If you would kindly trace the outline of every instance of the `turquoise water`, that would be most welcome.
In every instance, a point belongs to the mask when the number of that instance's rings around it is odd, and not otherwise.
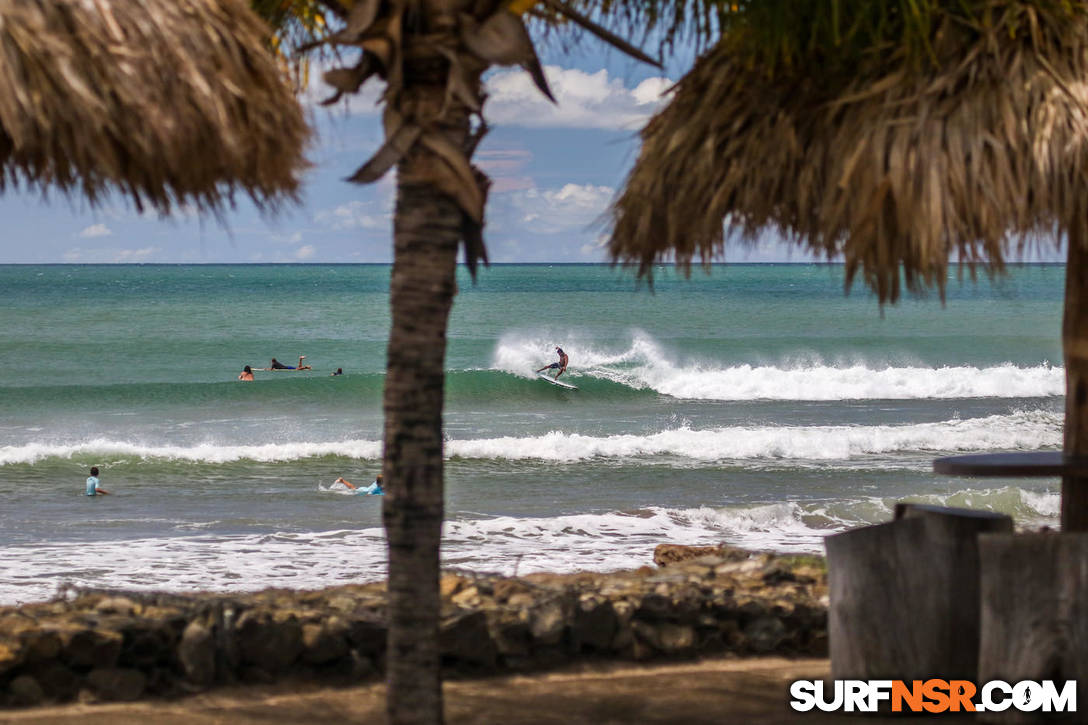
[[[641,565],[661,541],[731,543],[784,550],[819,550],[823,534],[888,518],[893,501],[906,498],[1007,510],[1023,524],[1054,523],[1057,512],[1056,482],[955,480],[930,473],[931,458],[953,452],[1058,448],[1064,387],[1060,345],[1063,265],[1017,266],[1007,278],[960,283],[952,273],[943,307],[936,294],[882,309],[862,287],[845,296],[840,265],[728,265],[684,279],[670,269],[660,269],[652,291],[621,270],[595,265],[510,265],[484,269],[476,286],[461,272],[447,355],[447,560],[450,565],[488,571],[598,569]],[[364,484],[378,471],[390,268],[382,265],[73,266],[0,266],[0,484],[1,602],[47,598],[59,583],[177,589],[305,586],[382,576],[383,556],[379,498],[355,497],[332,483],[339,475]],[[556,344],[571,354],[567,379],[580,390],[563,391],[533,378],[532,370],[553,361]],[[304,353],[313,371],[257,373],[252,384],[235,380],[243,365],[293,364]],[[79,497],[90,465],[102,468],[102,484],[114,497]]]

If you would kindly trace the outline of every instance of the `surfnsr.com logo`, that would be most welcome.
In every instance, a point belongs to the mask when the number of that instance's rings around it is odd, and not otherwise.
[[[1055,681],[1022,681],[1013,683],[997,680],[986,682],[980,687],[971,681],[930,679],[926,680],[836,680],[830,683],[820,680],[799,680],[792,683],[790,689],[790,705],[794,711],[804,712],[813,711],[875,712],[879,710],[920,713],[972,712],[999,712],[1011,709],[1027,712],[1076,712],[1076,680],[1068,680],[1059,686]]]

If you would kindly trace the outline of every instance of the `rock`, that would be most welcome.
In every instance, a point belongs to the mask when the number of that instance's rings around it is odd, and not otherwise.
[[[120,666],[141,669],[150,669],[156,665],[171,662],[179,637],[168,621],[152,620],[141,620],[139,621],[120,625],[123,637],[122,648],[117,662]]]
[[[136,605],[132,600],[121,597],[111,597],[99,601],[95,607],[96,611],[109,614],[118,614],[127,616],[131,616],[136,609]]]
[[[740,560],[732,560],[727,563],[715,566],[715,575],[718,577],[739,577],[750,576],[762,570],[766,564],[762,559],[755,558]]]
[[[692,626],[669,623],[663,623],[657,626],[657,636],[660,650],[667,654],[683,654],[691,652],[695,643],[695,632]]]
[[[736,612],[745,620],[754,620],[762,618],[767,615],[769,608],[768,601],[751,598],[737,602]]]
[[[0,703],[6,705],[71,700],[79,693],[89,701],[198,691],[213,684],[242,681],[272,683],[284,675],[365,680],[384,670],[387,632],[386,587],[380,583],[306,592],[279,590],[237,595],[89,594],[76,598],[0,609]],[[821,557],[759,554],[715,546],[713,555],[671,562],[665,570],[653,567],[603,574],[533,574],[518,578],[447,575],[440,580],[443,594],[442,653],[445,664],[470,672],[501,667],[508,671],[559,667],[581,653],[643,659],[710,654],[826,654],[827,645],[827,572]],[[679,558],[675,550],[663,558]]]
[[[349,650],[347,638],[348,625],[338,617],[332,617],[322,623],[308,623],[302,626],[303,660],[313,664],[321,664],[333,661],[347,655]]]
[[[828,632],[824,630],[811,633],[804,647],[805,654],[815,657],[828,657],[829,648]]]
[[[371,619],[356,619],[350,622],[348,629],[349,642],[361,653],[368,656],[374,656],[383,653],[386,647],[388,632],[387,626],[382,622]]]
[[[509,595],[507,599],[507,604],[512,607],[527,609],[533,606],[536,601],[530,592],[520,591]]]
[[[636,618],[647,620],[656,620],[665,619],[671,616],[672,612],[672,603],[668,597],[654,592],[643,597],[635,613]]]
[[[762,572],[762,578],[765,584],[776,584],[784,582],[791,582],[796,580],[796,576],[791,568],[781,561],[775,561],[765,566]]]
[[[745,641],[744,636],[741,632],[739,624],[734,620],[723,621],[720,627],[721,637],[726,650],[732,653],[737,653],[745,650]]]
[[[87,628],[74,625],[59,632],[61,647],[60,658],[69,666],[74,668],[113,667],[116,663],[121,651],[123,636],[118,632],[108,630]]]
[[[239,617],[236,627],[237,641],[243,664],[251,664],[271,673],[283,672],[299,657],[303,649],[301,626],[293,613],[288,612],[271,613],[267,611],[248,610]]]
[[[778,618],[772,617],[762,617],[754,620],[744,627],[743,633],[749,647],[754,653],[764,654],[774,651],[786,636],[786,628]]]
[[[489,669],[494,667],[498,652],[495,644],[491,638],[486,615],[481,611],[472,611],[456,615],[443,621],[440,627],[440,650],[444,661],[451,661],[475,667]]]
[[[495,644],[498,654],[509,660],[514,657],[527,657],[531,652],[531,635],[527,619],[508,611],[497,611],[493,610],[488,613],[488,623],[491,639]]]
[[[0,641],[0,676],[13,669],[23,661],[23,647],[20,643]]]
[[[45,693],[35,678],[28,675],[20,675],[12,680],[8,687],[11,704],[17,706],[32,706],[41,704],[45,698]]]
[[[631,624],[632,631],[636,634],[636,640],[664,654],[673,655],[688,653],[693,649],[695,642],[695,632],[693,627],[668,622],[652,623],[639,620],[634,620]]]
[[[451,597],[451,602],[457,606],[466,608],[478,606],[481,601],[480,593],[477,587],[473,586],[469,586],[461,590],[456,594]]]
[[[264,668],[256,665],[243,665],[239,672],[240,679],[244,682],[250,684],[273,684],[275,681],[275,675]]]
[[[624,641],[625,646],[623,650],[628,657],[640,661],[651,659],[659,648],[657,644],[657,633],[652,624],[638,620],[632,620],[628,629],[631,636]]]
[[[575,609],[571,630],[572,638],[578,648],[593,652],[606,652],[612,648],[619,621],[611,601],[589,599],[581,601]]]
[[[137,699],[142,695],[147,683],[147,677],[138,670],[123,668],[99,668],[91,671],[87,676],[87,681],[101,700],[116,701],[129,701]]]
[[[34,678],[45,693],[45,698],[50,700],[65,701],[73,699],[79,690],[80,678],[72,671],[58,662],[52,661],[37,664],[29,668],[26,673]]]
[[[530,587],[522,581],[517,579],[501,579],[493,583],[493,595],[495,600],[500,603],[508,602],[514,595],[527,595],[530,599],[532,591]]]
[[[728,559],[730,553],[743,551],[744,558],[748,558],[749,552],[724,545],[710,546],[693,546],[669,544],[661,544],[654,548],[653,559],[654,563],[661,567],[669,566],[677,563],[708,556],[716,556]]]
[[[461,576],[450,574],[446,574],[441,577],[439,582],[440,588],[440,596],[443,598],[451,597],[462,589],[469,581]]]
[[[561,642],[566,628],[566,618],[562,602],[556,598],[540,604],[531,611],[529,617],[529,625],[530,633],[535,643],[543,646],[556,645]]]
[[[37,629],[23,629],[17,637],[23,651],[22,656],[23,661],[31,663],[50,661],[56,658],[61,649],[61,639],[58,633],[52,628],[41,628]]]
[[[212,632],[198,620],[193,620],[186,628],[182,635],[178,648],[178,658],[187,680],[197,685],[204,686],[211,684],[215,677],[215,642]]]
[[[374,678],[379,672],[374,663],[370,658],[362,654],[357,650],[352,649],[349,653],[350,669],[352,681],[368,680]]]

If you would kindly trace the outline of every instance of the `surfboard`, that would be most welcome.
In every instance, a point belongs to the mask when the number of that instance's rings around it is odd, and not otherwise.
[[[576,386],[560,381],[555,380],[551,377],[542,373],[538,373],[539,378],[555,386],[571,390],[579,390]]]

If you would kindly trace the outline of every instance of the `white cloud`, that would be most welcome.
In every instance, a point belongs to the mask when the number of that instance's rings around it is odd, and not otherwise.
[[[97,223],[83,229],[78,236],[82,238],[95,238],[99,237],[110,236],[113,232],[103,223]]]
[[[536,88],[527,72],[520,70],[503,70],[487,78],[486,85],[489,96],[484,108],[484,115],[492,124],[534,127],[561,127],[638,130],[663,103],[663,95],[673,82],[659,77],[646,79],[633,88],[627,88],[621,78],[611,78],[605,69],[593,73],[547,65],[544,70],[557,104],[550,103]]]
[[[535,189],[513,192],[503,197],[512,207],[513,217],[510,221],[510,226],[517,227],[536,233],[546,234],[570,231],[581,231],[598,221],[612,199],[614,190],[607,186],[583,185],[569,183],[558,189],[545,190]]]
[[[295,258],[300,261],[309,259],[313,257],[317,249],[312,245],[304,245],[295,251]]]
[[[115,257],[115,261],[120,262],[141,262],[161,251],[160,247],[147,247],[139,249],[127,249],[117,250]]]
[[[604,259],[604,249],[607,244],[609,237],[607,234],[600,234],[597,238],[595,242],[585,244],[580,247],[579,252],[583,257],[592,257],[594,261],[600,261]]]
[[[159,247],[150,247],[135,249],[101,248],[89,249],[75,247],[64,252],[62,256],[65,262],[74,263],[138,263],[146,261],[163,250]]]
[[[292,245],[300,243],[302,240],[302,234],[300,231],[296,231],[288,235],[278,234],[273,234],[269,236],[270,240],[276,243],[287,245]]]
[[[550,87],[558,103],[553,104],[539,92],[528,73],[519,69],[502,69],[485,78],[485,88],[488,98],[484,106],[484,116],[491,124],[534,127],[596,128],[634,131],[641,127],[660,106],[664,95],[674,82],[668,78],[656,77],[646,79],[629,89],[622,78],[611,77],[606,68],[593,73],[548,64],[544,69]],[[359,94],[346,95],[329,109],[334,114],[343,109],[350,115],[378,115],[381,110],[378,102],[384,90],[384,82],[376,77],[369,80]],[[334,91],[320,79],[327,67],[322,64],[311,69],[311,83],[301,96],[303,103],[316,108],[319,101],[333,95]]]
[[[535,186],[533,180],[524,172],[525,168],[533,159],[532,153],[528,150],[516,148],[506,149],[487,149],[479,151],[475,156],[474,163],[490,177],[492,182],[490,189],[491,193],[501,193],[513,191],[530,189]]]
[[[352,201],[334,208],[317,211],[314,216],[314,221],[318,224],[338,231],[354,229],[391,229],[391,216],[389,210],[381,211],[375,209],[376,202]]]

